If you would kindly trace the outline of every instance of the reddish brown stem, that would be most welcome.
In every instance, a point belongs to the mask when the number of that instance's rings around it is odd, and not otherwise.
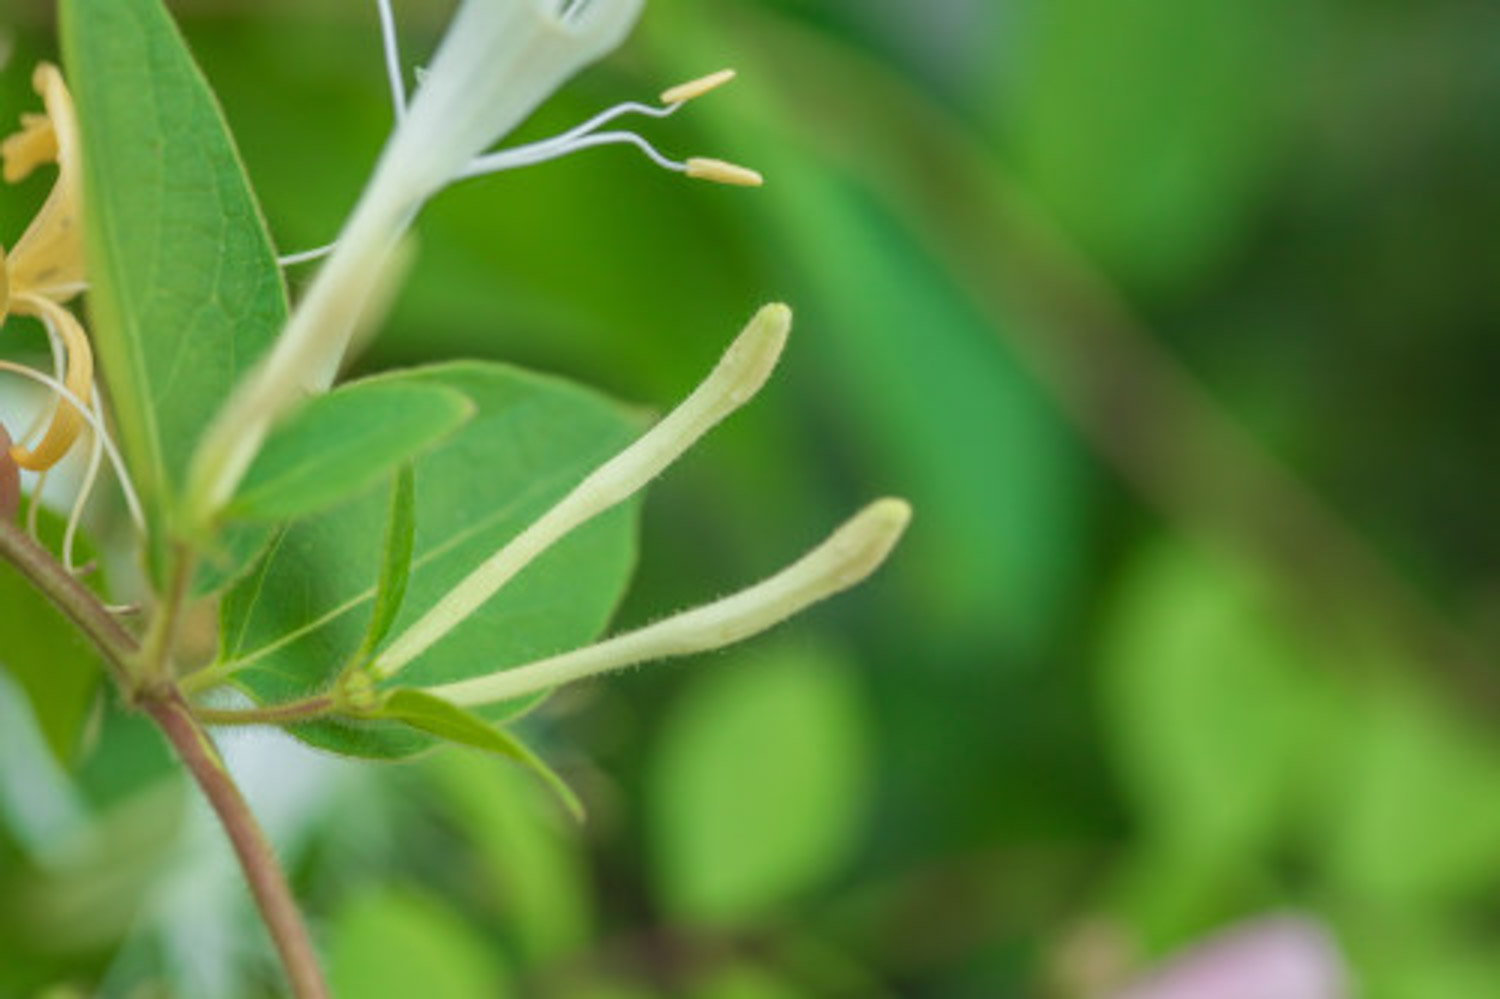
[[[327,999],[328,992],[308,933],[283,872],[266,837],[230,775],[212,741],[177,690],[171,687],[143,699],[142,706],[159,726],[204,793],[224,827],[243,870],[253,896],[284,965],[294,996],[298,999]]]

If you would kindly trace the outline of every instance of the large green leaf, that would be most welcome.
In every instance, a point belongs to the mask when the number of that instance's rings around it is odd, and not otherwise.
[[[473,420],[415,462],[415,541],[406,593],[392,633],[397,635],[475,567],[633,437],[634,424],[619,407],[591,391],[500,365],[475,362],[437,366],[405,375],[414,382],[462,391],[477,407]],[[278,536],[263,561],[228,593],[222,608],[221,662],[237,661],[236,680],[260,702],[286,701],[323,690],[361,645],[376,597],[390,504],[385,490],[374,490],[328,512],[296,522]],[[625,586],[634,560],[634,504],[627,504],[585,525],[550,550],[475,614],[398,675],[398,686],[424,686],[472,677],[589,642],[602,630]],[[381,756],[410,754],[432,740],[386,721],[302,726],[296,731],[308,740],[336,751]],[[514,712],[514,706],[500,705],[480,712],[491,721]]]
[[[216,100],[160,0],[65,0],[61,5],[61,35],[68,75],[76,97],[84,155],[88,257],[94,337],[124,453],[160,543],[197,438],[242,374],[254,363],[286,320],[286,297],[272,245]]]
[[[664,901],[678,915],[716,922],[754,920],[835,874],[850,856],[860,834],[869,790],[868,724],[850,663],[815,647],[783,646],[744,657],[739,663],[700,673],[667,717],[647,778],[656,876]]]

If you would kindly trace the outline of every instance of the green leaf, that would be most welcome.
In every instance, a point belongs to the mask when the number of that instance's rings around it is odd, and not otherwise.
[[[555,813],[540,800],[545,792],[518,769],[477,753],[457,751],[434,753],[422,761],[424,786],[440,796],[443,809],[473,847],[486,895],[504,907],[501,916],[513,936],[524,967],[545,966],[579,952],[595,939],[590,861],[580,826],[556,821]]]
[[[1321,734],[1338,714],[1319,663],[1307,654],[1307,643],[1288,634],[1258,580],[1237,564],[1207,557],[1181,545],[1163,544],[1130,572],[1103,639],[1104,697],[1119,769],[1148,839],[1180,862],[1243,863],[1255,859],[1284,825],[1306,778]]]
[[[125,456],[160,545],[196,441],[242,374],[254,364],[286,320],[286,297],[274,251],[236,149],[209,86],[159,0],[65,0],[61,5],[61,38],[68,76],[76,99],[83,147],[92,334]]]
[[[402,631],[477,566],[635,436],[635,426],[619,407],[590,390],[500,365],[474,362],[436,366],[406,375],[414,382],[457,389],[475,403],[475,418],[415,462],[415,535],[406,594],[392,631]],[[258,565],[228,592],[222,604],[220,669],[233,664],[236,682],[261,703],[283,702],[323,691],[360,647],[370,623],[385,555],[379,542],[389,523],[388,498],[377,490],[289,526]],[[586,524],[543,555],[475,614],[403,671],[395,682],[414,688],[465,679],[586,644],[601,632],[626,585],[635,557],[635,503],[629,503]],[[410,755],[433,740],[388,722],[299,725],[298,736],[335,752],[386,757]],[[515,714],[518,704],[481,708],[481,716],[493,721]]]
[[[1249,235],[1267,170],[1277,168],[1275,116],[1292,92],[1297,55],[1309,49],[1311,19],[1299,16],[1295,5],[1257,0],[1162,0],[1145,6],[1125,0],[1052,0],[1036,7],[1025,52],[1005,67],[1013,85],[1007,101],[995,103],[1018,165],[1042,201],[1109,271],[1135,283],[1160,288],[1192,283]]]
[[[352,660],[361,667],[389,632],[401,607],[409,579],[412,554],[415,538],[415,479],[412,467],[408,463],[400,469],[393,484],[383,555],[374,606],[364,639]]]
[[[380,708],[377,717],[399,721],[447,741],[497,754],[519,763],[542,779],[576,820],[582,821],[585,815],[582,803],[561,778],[513,735],[486,722],[474,714],[450,702],[415,689],[400,689],[390,693]]]
[[[14,677],[25,694],[48,747],[60,762],[70,766],[77,756],[80,736],[103,675],[99,656],[75,626],[7,562],[0,560],[0,614],[6,624],[0,628],[0,665]],[[42,510],[39,534],[49,549],[56,551],[63,531],[62,521]],[[87,561],[88,553],[81,545],[77,556]]]
[[[1493,846],[1500,837],[1500,747],[1494,735],[1431,695],[1407,683],[1366,684],[1359,704],[1351,705],[1339,729],[1325,734],[1319,745],[1328,761],[1328,791],[1320,797],[1317,827],[1328,880],[1364,911],[1408,917],[1491,895],[1500,887],[1500,859]]]
[[[381,996],[421,996],[425,999],[500,999],[513,994],[493,946],[456,913],[424,895],[387,889],[369,893],[344,909],[334,920],[329,956],[329,975],[334,994],[352,999]]]
[[[400,373],[352,383],[309,400],[267,440],[227,510],[229,518],[282,522],[321,511],[387,477],[398,466],[435,444],[471,418],[475,408],[463,394],[439,385],[415,383]]]
[[[836,873],[849,858],[862,830],[870,781],[867,721],[850,663],[815,647],[791,646],[746,656],[698,674],[668,714],[646,778],[655,873],[662,898],[679,917],[716,923],[753,919]]]

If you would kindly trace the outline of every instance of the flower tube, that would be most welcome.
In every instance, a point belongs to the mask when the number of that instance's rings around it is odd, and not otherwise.
[[[645,0],[463,0],[410,106],[402,114],[370,181],[327,260],[268,355],[231,397],[201,440],[188,481],[189,525],[204,527],[231,496],[275,420],[307,393],[325,391],[335,378],[365,307],[389,273],[392,254],[422,203],[463,173],[472,160],[513,128],[575,72],[617,46],[636,20]]]

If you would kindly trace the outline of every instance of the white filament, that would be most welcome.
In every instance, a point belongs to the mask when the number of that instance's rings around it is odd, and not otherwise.
[[[93,432],[98,435],[119,480],[131,517],[142,532],[146,531],[146,521],[143,510],[124,462],[104,425],[101,414],[80,399],[61,382],[29,367],[13,362],[0,360],[0,370],[7,371],[29,379],[42,385],[76,408]]]

